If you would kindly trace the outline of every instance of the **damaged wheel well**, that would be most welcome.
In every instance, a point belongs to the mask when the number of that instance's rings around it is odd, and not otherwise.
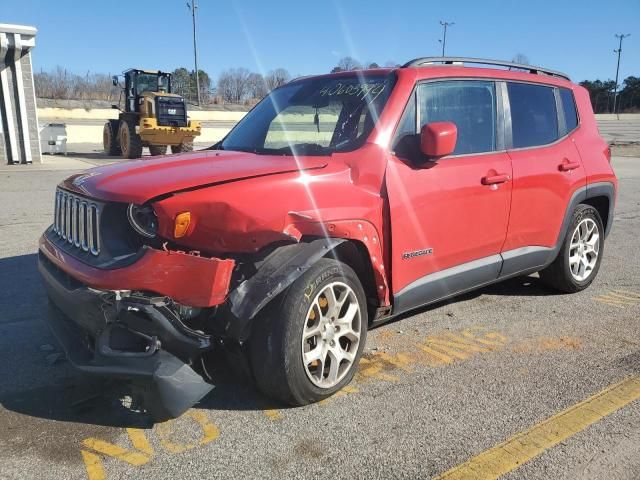
[[[229,307],[233,317],[227,324],[226,331],[229,336],[242,340],[249,337],[252,319],[267,305],[321,258],[334,258],[350,266],[358,274],[370,304],[376,307],[378,306],[372,265],[366,248],[361,242],[339,238],[325,238],[309,237],[302,238],[300,243],[279,246],[271,251],[256,267],[253,274],[238,285],[229,295]],[[376,312],[374,307],[371,311]]]
[[[349,240],[341,243],[324,256],[328,258],[333,258],[344,263],[353,269],[356,273],[362,285],[366,295],[368,305],[373,308],[368,309],[370,322],[374,319],[376,309],[380,306],[376,289],[375,278],[370,256],[366,247],[362,242],[355,240]]]

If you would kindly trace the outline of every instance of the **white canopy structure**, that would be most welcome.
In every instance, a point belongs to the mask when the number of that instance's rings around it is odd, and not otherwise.
[[[41,156],[38,123],[31,57],[31,49],[35,46],[36,28],[29,26],[0,24],[0,163],[6,163],[10,164],[40,162]]]

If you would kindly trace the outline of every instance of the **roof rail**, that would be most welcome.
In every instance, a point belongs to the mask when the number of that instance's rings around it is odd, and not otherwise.
[[[424,57],[413,59],[401,66],[402,68],[417,67],[438,63],[447,65],[456,64],[467,64],[490,65],[500,66],[525,70],[533,74],[541,74],[559,77],[570,81],[569,75],[560,72],[544,68],[530,65],[498,60],[463,57]]]

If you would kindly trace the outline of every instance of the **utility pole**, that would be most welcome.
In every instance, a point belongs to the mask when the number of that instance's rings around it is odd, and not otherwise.
[[[197,103],[199,107],[201,105],[200,94],[200,87],[198,66],[197,57],[197,50],[196,27],[196,11],[198,7],[196,1],[197,0],[191,0],[191,3],[187,2],[187,6],[190,10],[192,14],[193,30],[193,43],[194,55],[195,73],[196,81]]]
[[[614,49],[614,53],[617,53],[617,64],[615,82],[614,92],[614,96],[613,113],[616,114],[619,120],[619,116],[617,112],[617,100],[618,84],[619,74],[620,60],[622,49],[622,43],[623,39],[630,36],[630,34],[615,34],[615,37],[619,39],[619,49]]]
[[[443,39],[441,40],[440,41],[442,45],[442,54],[443,58],[445,56],[446,38],[447,32],[447,28],[454,25],[455,23],[456,22],[452,22],[440,21],[440,23],[443,27]]]

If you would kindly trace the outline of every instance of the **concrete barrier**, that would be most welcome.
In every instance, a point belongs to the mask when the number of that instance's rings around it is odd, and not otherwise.
[[[595,116],[597,121],[606,120],[616,120],[625,121],[640,122],[640,113],[630,113],[610,114],[596,114]]]
[[[608,142],[616,144],[621,144],[640,143],[640,114],[619,114],[619,120],[615,114],[597,114],[596,117],[600,133]]]
[[[68,143],[93,143],[98,144],[102,143],[102,135],[104,123],[109,119],[118,119],[118,111],[114,109],[90,109],[74,108],[70,109],[45,107],[37,109],[40,123],[58,122],[67,124]],[[188,116],[193,120],[197,120],[203,122],[203,132],[195,141],[205,143],[213,143],[221,139],[246,113],[241,111],[191,111]]]
[[[67,124],[68,144],[83,143],[101,144],[103,127],[106,120],[118,118],[118,111],[114,109],[90,109],[74,108],[70,109],[45,107],[37,109],[40,123],[58,122]],[[196,139],[196,143],[214,143],[222,138],[247,113],[240,111],[190,111],[189,115],[191,119],[201,121],[203,127],[202,134]],[[601,134],[608,142],[623,143],[635,143],[640,142],[640,114],[620,114],[620,121],[612,114],[597,114],[596,116]]]

